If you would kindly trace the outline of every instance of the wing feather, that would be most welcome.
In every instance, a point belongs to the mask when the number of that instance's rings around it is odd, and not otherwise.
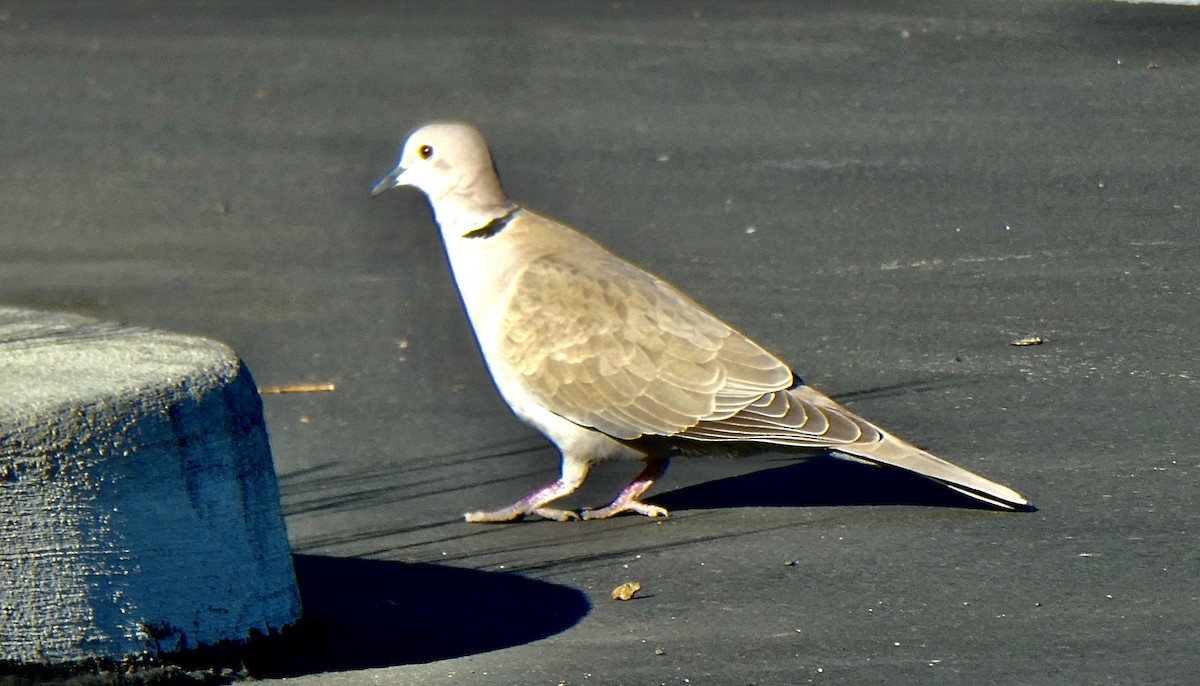
[[[549,254],[531,261],[516,279],[500,324],[500,356],[540,403],[560,416],[628,440],[643,435],[675,435],[707,419],[730,417],[767,393],[783,390],[793,383],[787,366],[669,285],[604,251],[575,250]]]

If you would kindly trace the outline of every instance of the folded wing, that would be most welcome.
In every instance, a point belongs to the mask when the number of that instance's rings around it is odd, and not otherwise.
[[[916,448],[853,413],[811,387],[796,383],[788,366],[715,317],[672,286],[600,249],[575,249],[543,256],[531,262],[517,279],[500,325],[500,355],[544,407],[574,422],[626,441],[653,435],[701,441],[769,443],[785,447],[835,451],[873,464],[895,466],[930,477],[975,498],[1006,508],[1028,504],[1020,494]]]

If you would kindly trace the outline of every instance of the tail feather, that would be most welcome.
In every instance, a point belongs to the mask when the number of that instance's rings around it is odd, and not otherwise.
[[[731,416],[703,420],[676,435],[698,441],[767,443],[801,449],[830,451],[840,456],[876,465],[894,467],[924,476],[988,504],[1007,509],[1029,509],[1029,502],[1016,491],[966,470],[906,442],[852,412],[829,397],[806,385],[800,384],[789,389],[766,394]]]
[[[871,429],[864,431],[864,440],[829,446],[830,450],[858,458],[874,464],[899,468],[930,478],[959,492],[994,506],[1006,509],[1029,509],[1029,501],[1016,491],[962,468],[917,447],[893,435],[852,412],[827,396],[806,385],[801,385],[789,390],[790,394],[802,402],[817,405],[829,413],[840,414]]]
[[[1029,501],[1014,490],[992,481],[935,456],[882,431],[882,441],[866,444],[853,444],[836,447],[834,451],[878,465],[900,468],[932,479],[961,493],[992,505],[1007,509],[1024,509],[1029,507]]]

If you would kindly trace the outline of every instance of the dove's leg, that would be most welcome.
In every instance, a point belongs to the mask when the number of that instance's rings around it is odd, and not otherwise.
[[[480,523],[506,522],[521,519],[530,514],[536,514],[544,518],[562,521],[573,519],[579,519],[579,515],[573,511],[544,507],[549,503],[573,492],[582,484],[590,468],[589,462],[572,459],[564,459],[560,478],[547,486],[538,489],[508,507],[492,511],[480,511],[465,513],[464,518],[467,522]]]
[[[647,461],[645,468],[622,490],[614,501],[605,507],[593,510],[584,510],[582,514],[583,519],[588,520],[608,518],[616,514],[628,511],[636,512],[651,517],[668,516],[668,511],[661,507],[641,502],[637,499],[658,479],[664,474],[669,464],[669,458],[652,458]]]

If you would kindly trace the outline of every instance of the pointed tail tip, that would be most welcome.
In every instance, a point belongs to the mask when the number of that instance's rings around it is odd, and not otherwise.
[[[1035,512],[1039,509],[1026,499],[1022,498],[1018,501],[1016,500],[1012,501],[998,502],[997,505],[1002,509],[1006,511],[1019,512]]]
[[[1039,509],[1027,499],[1021,496],[1019,500],[1014,501],[1007,504],[1005,508],[1018,512],[1035,512]]]
[[[998,509],[1017,512],[1032,512],[1037,511],[1037,507],[1030,503],[1025,497],[1013,490],[998,484],[990,491],[984,492],[974,490],[943,481],[942,484],[970,498],[984,502]]]

